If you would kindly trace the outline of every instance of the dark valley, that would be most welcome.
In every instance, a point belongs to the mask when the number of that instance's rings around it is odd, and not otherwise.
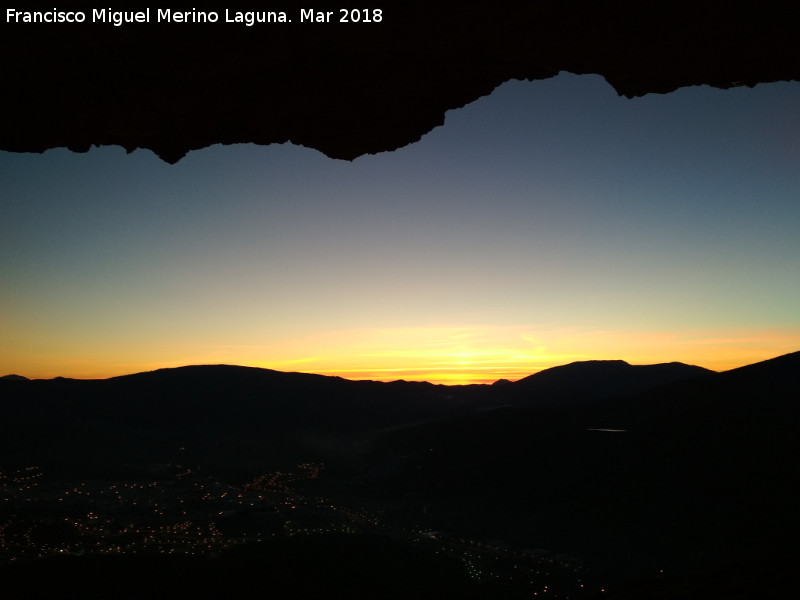
[[[445,386],[405,382],[381,383],[232,366],[194,366],[99,380],[30,380],[17,376],[0,378],[0,569],[4,581],[29,584],[32,596],[47,594],[54,581],[77,597],[141,597],[147,586],[181,581],[195,598],[270,589],[281,597],[320,597],[325,588],[367,597],[528,598],[538,594],[561,598],[600,597],[782,597],[794,589],[791,572],[798,557],[798,492],[800,352],[720,374],[680,363],[636,367],[620,361],[586,361],[547,370],[515,382],[484,386]],[[99,569],[133,583],[111,593],[87,575]]]

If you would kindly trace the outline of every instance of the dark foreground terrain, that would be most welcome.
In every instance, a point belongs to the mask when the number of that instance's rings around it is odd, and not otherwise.
[[[794,597],[800,527],[798,486],[800,352],[720,374],[677,363],[636,368],[620,361],[577,363],[545,371],[515,383],[450,387],[401,382],[377,383],[228,366],[187,367],[97,381],[0,379],[0,575],[5,586],[27,586],[29,597],[51,596],[52,586],[71,597],[159,597],[159,590],[182,583],[189,598],[272,591],[275,597],[324,597],[333,590],[357,597],[515,598],[519,597],[714,598]]]

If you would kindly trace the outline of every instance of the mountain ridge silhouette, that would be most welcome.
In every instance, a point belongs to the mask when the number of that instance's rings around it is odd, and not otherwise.
[[[257,372],[266,374],[299,376],[322,377],[330,379],[353,382],[424,384],[435,386],[456,388],[470,386],[488,386],[493,384],[437,384],[425,381],[412,381],[401,379],[386,381],[367,379],[348,379],[340,376],[298,371],[284,371],[268,368],[222,363],[212,364],[195,364],[161,368],[148,371],[142,371],[103,378],[76,378],[59,376],[50,378],[31,379],[20,375],[12,374],[0,376],[0,380],[39,381],[65,380],[80,381],[102,381],[128,379],[136,377],[161,377],[170,373],[185,373],[192,372],[199,373],[203,370],[212,369],[223,371]],[[542,374],[567,369],[598,366],[603,367],[628,367],[635,370],[646,368],[663,368],[671,366],[678,366],[687,367],[711,373],[715,371],[676,361],[670,362],[645,365],[632,365],[624,360],[616,359],[596,359],[576,362],[546,368],[516,380],[500,379],[493,383],[509,382],[517,384],[528,381]]]

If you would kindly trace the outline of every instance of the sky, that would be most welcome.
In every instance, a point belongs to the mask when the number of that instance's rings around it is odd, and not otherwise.
[[[0,374],[16,373],[31,378],[99,378],[190,364],[234,364],[380,380],[407,379],[456,384],[520,378],[548,367],[580,360],[621,359],[636,365],[680,361],[721,371],[800,350],[800,83],[775,83],[723,90],[701,86],[633,99],[621,98],[600,76],[562,74],[548,81],[510,81],[465,108],[447,112],[445,124],[408,147],[346,162],[295,145],[219,145],[191,153],[174,166],[164,163],[150,151],[103,147],[81,154],[58,148],[41,154],[0,153]]]

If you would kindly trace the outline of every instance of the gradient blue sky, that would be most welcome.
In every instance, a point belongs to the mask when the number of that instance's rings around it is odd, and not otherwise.
[[[634,99],[622,99],[600,77],[563,74],[548,81],[506,83],[489,96],[447,114],[446,123],[407,148],[345,162],[293,145],[214,147],[191,153],[176,165],[166,165],[150,152],[97,147],[85,155],[54,149],[41,155],[0,153],[0,374],[15,372],[30,377],[101,377],[192,363],[230,363],[376,379],[422,379],[456,383],[520,377],[546,367],[582,359],[621,358],[637,364],[679,360],[722,370],[800,349],[800,83],[778,83],[726,90],[698,87]]]

